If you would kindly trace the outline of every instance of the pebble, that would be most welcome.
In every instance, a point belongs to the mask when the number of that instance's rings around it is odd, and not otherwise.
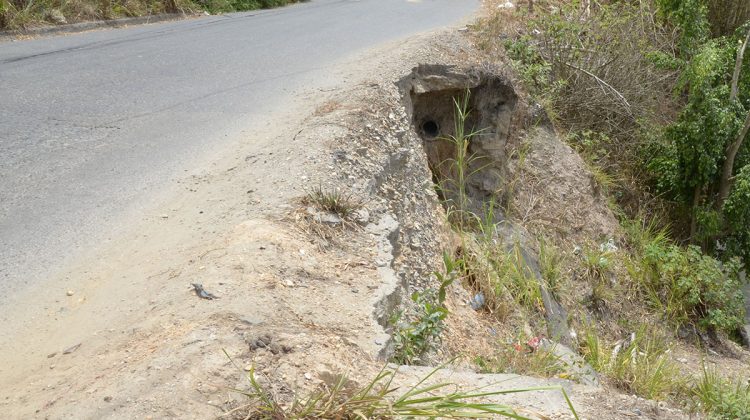
[[[75,293],[71,290],[68,290],[66,293],[67,296],[73,296],[74,294]]]
[[[310,373],[306,372],[304,375],[305,379],[309,381],[310,380],[312,380],[312,375]]]

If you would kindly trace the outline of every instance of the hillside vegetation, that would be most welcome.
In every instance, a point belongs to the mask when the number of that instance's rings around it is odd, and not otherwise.
[[[277,7],[299,2],[301,0],[105,0],[101,1],[93,0],[0,0],[0,30],[23,29],[42,25],[72,23],[96,20],[107,20],[128,17],[146,16],[167,13],[193,13],[203,11],[211,13],[220,13]]]
[[[508,65],[531,109],[542,108],[557,132],[582,157],[596,189],[620,224],[612,238],[558,233],[574,221],[558,218],[546,225],[529,216],[546,197],[538,197],[545,182],[560,182],[561,178],[533,179],[529,161],[536,145],[523,142],[534,136],[521,137],[518,145],[505,151],[514,163],[503,197],[478,214],[464,204],[466,178],[472,177],[473,154],[465,153],[477,133],[462,127],[470,111],[456,98],[457,137],[445,139],[455,144],[456,156],[448,162],[453,166],[456,199],[447,201],[448,214],[460,243],[455,259],[445,263],[446,271],[477,293],[471,305],[486,309],[510,334],[497,342],[508,342],[492,355],[473,352],[475,366],[484,371],[571,377],[553,353],[538,348],[551,295],[568,308],[572,347],[610,386],[649,399],[663,400],[714,418],[747,418],[750,414],[750,390],[742,378],[743,372],[707,366],[706,358],[715,355],[728,363],[746,363],[745,311],[742,291],[744,272],[750,260],[750,103],[750,7],[746,1],[671,0],[498,2],[489,16],[472,27],[476,43],[489,59]],[[446,315],[442,300],[414,296],[416,304],[427,309],[405,331],[426,331],[439,336]],[[529,231],[531,246],[499,247],[495,212],[500,212]],[[406,364],[416,359],[409,344],[423,344],[424,334],[408,338],[402,333],[397,341],[397,360]],[[523,248],[537,250],[540,269],[531,270]],[[526,203],[513,196],[525,191],[532,196]],[[692,361],[674,356],[678,350],[692,355]],[[541,283],[533,274],[541,271]]]

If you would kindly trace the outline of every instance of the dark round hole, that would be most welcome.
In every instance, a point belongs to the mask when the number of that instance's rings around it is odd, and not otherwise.
[[[430,138],[434,138],[438,136],[440,131],[439,125],[435,121],[431,120],[426,120],[422,125],[422,130],[425,135]]]

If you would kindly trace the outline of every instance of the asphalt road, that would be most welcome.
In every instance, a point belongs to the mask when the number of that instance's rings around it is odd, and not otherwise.
[[[328,83],[324,75],[339,60],[372,47],[460,21],[478,7],[478,0],[318,0],[281,9],[210,17],[42,39],[0,43],[0,291],[0,306],[24,289],[39,284],[65,262],[110,235],[125,211],[143,208],[170,179],[198,156],[217,151],[265,113],[281,109],[299,87]]]

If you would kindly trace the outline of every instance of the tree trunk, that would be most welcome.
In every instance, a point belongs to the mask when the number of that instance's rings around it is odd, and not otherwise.
[[[720,209],[730,192],[732,181],[731,183],[734,166],[734,162],[737,154],[745,138],[750,130],[750,112],[748,112],[744,125],[740,132],[734,141],[727,147],[725,160],[723,165],[719,191],[719,198],[716,206]]]
[[[716,37],[726,35],[731,35],[738,28],[750,19],[750,0],[711,0],[707,2],[709,5],[709,18],[712,34]]]
[[[691,243],[695,243],[695,236],[697,232],[697,223],[696,210],[700,204],[701,198],[701,191],[702,189],[700,185],[695,187],[693,194],[693,203],[691,209],[690,229],[690,233],[689,237]]]

